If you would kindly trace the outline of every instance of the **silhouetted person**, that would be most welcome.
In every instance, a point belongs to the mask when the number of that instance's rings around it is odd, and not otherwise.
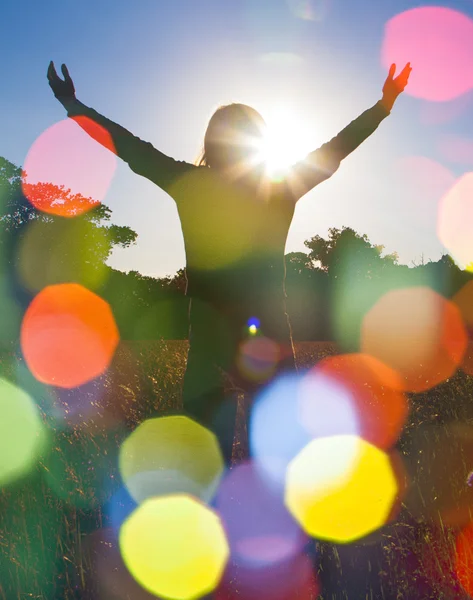
[[[277,371],[296,368],[290,328],[285,309],[284,260],[285,244],[297,201],[315,186],[327,179],[337,170],[341,162],[367,138],[389,114],[397,96],[405,89],[411,69],[409,62],[398,77],[394,78],[396,67],[392,65],[383,88],[382,99],[351,123],[334,138],[293,166],[282,180],[272,182],[258,153],[265,129],[264,121],[257,111],[243,104],[233,104],[219,108],[211,118],[205,135],[203,156],[198,165],[174,160],[77,100],[73,83],[66,66],[62,65],[63,80],[59,78],[51,61],[48,71],[48,81],[55,95],[74,119],[93,137],[128,163],[133,171],[149,179],[173,197],[176,202],[184,239],[187,263],[187,294],[191,297],[190,320],[190,341],[183,393],[184,411],[217,432],[227,463],[231,459],[236,407],[235,402],[224,398],[224,372],[239,373],[239,384],[249,389],[254,388],[252,364],[236,369],[240,344],[249,337],[248,326],[250,318],[259,320],[259,332],[274,342],[278,349]]]

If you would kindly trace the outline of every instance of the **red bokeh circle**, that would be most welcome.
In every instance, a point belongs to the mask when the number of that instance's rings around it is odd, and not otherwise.
[[[119,333],[110,307],[103,299],[78,284],[61,284],[44,288],[33,300],[26,311],[22,322],[21,333],[21,347],[29,369],[38,380],[47,384],[65,388],[71,388],[82,385],[103,373],[110,364],[119,340]]]

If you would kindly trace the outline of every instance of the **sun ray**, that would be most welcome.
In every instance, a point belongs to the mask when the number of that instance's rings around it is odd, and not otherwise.
[[[288,174],[291,167],[300,160],[304,159],[311,150],[313,150],[309,133],[301,120],[297,119],[297,114],[288,107],[279,107],[267,116],[267,129],[258,154],[258,160],[264,162],[268,176],[272,179],[278,179]]]

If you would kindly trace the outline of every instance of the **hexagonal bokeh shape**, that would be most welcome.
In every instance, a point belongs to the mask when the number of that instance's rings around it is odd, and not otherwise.
[[[361,331],[361,351],[377,358],[396,371],[403,377],[405,384],[405,391],[420,392],[427,390],[437,385],[452,375],[460,365],[467,347],[467,336],[461,314],[456,305],[428,287],[421,286],[394,290],[383,295],[365,316]]]
[[[21,345],[28,367],[38,380],[49,385],[65,388],[72,388],[82,385],[103,373],[110,364],[119,341],[119,332],[110,307],[106,301],[82,286],[74,283],[47,286],[33,299],[24,315],[21,331]]]
[[[111,136],[106,129],[88,117],[80,115],[59,121],[41,133],[32,145],[25,159],[22,175],[22,191],[36,209],[46,213],[68,218],[74,218],[93,209],[103,200],[108,190],[116,169],[117,160],[115,147]]]
[[[211,592],[218,586],[229,557],[229,548],[225,533],[219,518],[213,511],[188,495],[174,495],[149,499],[139,506],[123,524],[120,533],[120,548],[124,562],[132,575],[144,588],[156,595],[177,600],[190,600]]]
[[[298,521],[308,534],[315,538],[333,541],[337,543],[347,543],[363,537],[384,525],[391,516],[399,488],[390,457],[386,453],[358,437],[350,434],[316,439],[309,443],[290,464],[287,471],[285,499],[286,505],[294,517]]]
[[[32,469],[42,452],[46,448],[47,434],[42,421],[39,410],[29,395],[21,389],[5,379],[0,378],[0,486],[9,483],[22,476]]]
[[[119,461],[121,476],[131,496],[139,503],[151,497],[169,494],[187,493],[209,502],[215,493],[224,470],[224,461],[217,438],[211,431],[186,416],[177,415],[149,419],[143,422],[127,439],[121,446]]]
[[[352,409],[357,415],[358,426],[356,431],[343,430],[336,433],[351,434],[356,434],[379,448],[386,449],[392,446],[398,438],[407,419],[409,409],[406,397],[402,391],[404,382],[397,372],[372,356],[360,353],[353,353],[325,357],[311,370],[314,375],[323,376],[343,387],[346,393],[351,399]]]

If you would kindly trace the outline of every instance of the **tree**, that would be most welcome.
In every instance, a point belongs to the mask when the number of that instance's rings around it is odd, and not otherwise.
[[[34,294],[46,286],[57,283],[74,281],[93,289],[101,288],[112,269],[105,264],[114,247],[127,247],[136,241],[137,235],[131,228],[110,223],[112,211],[107,207],[91,199],[71,194],[70,190],[48,183],[40,183],[26,189],[26,193],[42,193],[49,203],[63,203],[73,200],[80,209],[91,207],[89,211],[72,218],[61,217],[38,210],[26,197],[21,168],[0,156],[0,340],[8,344],[18,339],[22,313],[31,300]]]
[[[314,266],[312,260],[308,254],[303,252],[294,252],[286,254],[285,259],[286,271],[287,275],[294,273],[301,275],[304,273],[308,273],[313,270]]]
[[[187,284],[186,269],[181,267],[172,277],[168,276],[161,279],[160,280],[163,284],[170,292],[185,295],[187,288]]]
[[[0,157],[0,242],[4,263],[1,267],[9,269],[19,284],[30,291],[37,291],[46,285],[68,281],[76,281],[93,288],[100,284],[108,258],[115,247],[127,248],[136,241],[137,235],[130,227],[110,224],[112,212],[110,208],[93,200],[51,183],[23,184],[21,168],[17,167],[4,158]],[[43,206],[73,206],[75,217],[68,218],[41,211],[28,200],[27,196],[42,200]]]
[[[308,255],[313,264],[328,275],[328,292],[326,304],[327,311],[326,320],[330,320],[331,337],[347,350],[355,350],[358,346],[361,320],[374,302],[382,287],[392,276],[397,267],[398,257],[396,252],[383,256],[384,246],[372,244],[366,234],[360,235],[351,228],[329,228],[327,239],[317,235],[306,241],[305,245],[310,251]]]
[[[370,242],[366,234],[360,235],[351,228],[347,227],[341,229],[335,228],[329,228],[327,239],[317,235],[303,243],[310,251],[308,255],[312,263],[335,277],[349,275],[351,279],[370,278],[377,276],[383,268],[398,265],[398,256],[396,252],[382,256],[384,245],[375,245]]]

